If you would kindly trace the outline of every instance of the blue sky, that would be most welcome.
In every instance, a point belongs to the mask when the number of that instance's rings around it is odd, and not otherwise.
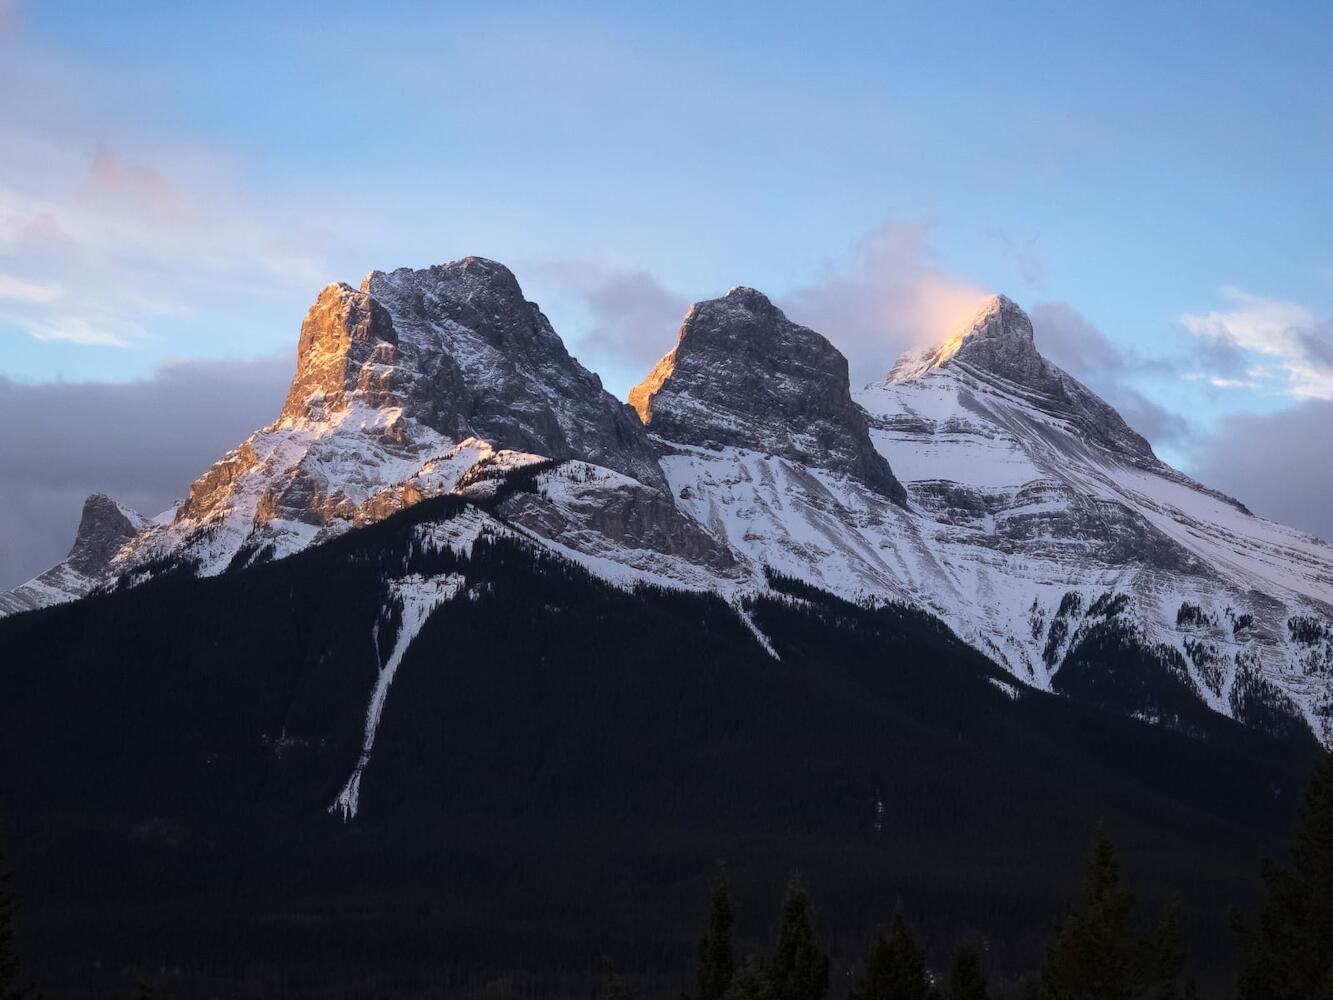
[[[1333,7],[1325,3],[1033,4],[284,4],[83,3],[0,0],[0,373],[15,392],[55,383],[152,381],[170,364],[291,359],[301,315],[327,280],[358,281],[366,271],[481,254],[508,262],[580,358],[621,395],[669,345],[684,304],[750,283],[844,347],[859,377],[883,373],[901,349],[942,336],[986,292],[1005,291],[1033,313],[1042,347],[1119,405],[1172,462],[1202,471],[1237,418],[1311,417],[1333,394]]]

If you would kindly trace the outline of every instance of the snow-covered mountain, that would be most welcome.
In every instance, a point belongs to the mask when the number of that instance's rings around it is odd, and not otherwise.
[[[1215,711],[1258,725],[1296,719],[1333,744],[1333,546],[1261,518],[1165,465],[1111,407],[1039,354],[1026,315],[1002,296],[936,349],[898,361],[886,380],[851,394],[845,358],[820,334],[792,322],[760,293],[744,287],[690,308],[673,348],[622,404],[576,361],[506,268],[472,258],[418,271],[372,272],[358,289],[330,284],[302,324],[296,375],[279,417],[209,468],[179,507],[149,522],[103,498],[91,498],[70,559],[0,599],[1,614],[75,598],[99,586],[128,585],[170,570],[212,575],[285,556],[434,496],[488,497],[496,501],[433,528],[432,545],[466,545],[481,533],[507,534],[565,557],[618,584],[650,583],[723,594],[747,623],[746,597],[769,589],[775,573],[863,602],[899,601],[924,608],[1028,686],[1069,691],[1066,669],[1086,643],[1114,641],[1147,653],[1165,679]],[[398,600],[427,614],[462,584],[402,580]],[[1150,718],[1176,722],[1150,699],[1117,707]],[[495,492],[516,474],[531,488]]]

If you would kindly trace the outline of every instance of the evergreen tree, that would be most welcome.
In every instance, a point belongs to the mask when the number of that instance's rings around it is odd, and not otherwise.
[[[990,1000],[985,978],[982,972],[980,957],[976,949],[965,945],[957,952],[950,972],[946,1000]]]
[[[1249,939],[1239,985],[1239,1000],[1322,1000],[1333,997],[1333,755],[1325,755],[1316,771],[1306,798],[1287,868],[1270,863],[1265,865],[1266,898],[1257,925]]]
[[[5,865],[3,856],[0,856],[0,1000],[21,1000],[28,996],[28,990],[19,988],[19,962],[14,947],[13,904],[9,889],[12,876]]]
[[[775,1000],[822,1000],[829,987],[829,961],[816,940],[810,920],[808,897],[794,874],[788,885],[775,952],[766,974]]]
[[[605,1000],[634,1000],[634,994],[627,980],[624,976],[612,972],[607,976],[603,992]],[[151,991],[147,996],[151,998]]]
[[[878,933],[873,940],[864,972],[849,994],[852,1000],[930,1000],[934,993],[927,977],[924,956],[899,915],[895,917],[889,929]]]
[[[722,1000],[731,985],[735,971],[734,951],[732,938],[734,921],[725,877],[720,874],[713,890],[708,920],[699,944],[697,1000]]]
[[[1048,946],[1044,966],[1031,995],[1046,1000],[1176,1000],[1186,995],[1188,985],[1183,976],[1185,963],[1175,908],[1169,910],[1163,922],[1143,937],[1136,936],[1132,923],[1134,896],[1121,882],[1119,865],[1110,841],[1099,833],[1086,874],[1082,907],[1063,918]]]
[[[775,1000],[771,981],[767,971],[763,964],[751,957],[737,970],[725,996],[725,1000]]]

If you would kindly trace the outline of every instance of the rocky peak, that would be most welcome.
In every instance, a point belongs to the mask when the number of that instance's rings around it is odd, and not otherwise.
[[[1006,296],[998,295],[988,300],[971,320],[963,325],[940,344],[921,352],[905,354],[900,357],[889,374],[889,381],[898,382],[919,378],[956,360],[973,367],[1013,381],[1024,382],[1043,378],[1047,364],[1037,351],[1031,320],[1019,306]]]
[[[579,458],[622,472],[656,488],[666,484],[643,428],[627,407],[605,391],[599,378],[574,359],[537,305],[526,300],[514,274],[504,265],[479,257],[468,258],[419,270],[405,268],[368,274],[361,288],[388,311],[398,335],[409,412],[440,433],[459,439],[474,435],[496,446],[562,459]]]
[[[1007,296],[997,295],[988,300],[975,317],[935,348],[900,357],[888,375],[887,384],[909,383],[938,373],[958,378],[972,399],[974,390],[983,389],[1069,422],[1085,441],[1115,454],[1121,460],[1205,492],[1248,514],[1248,510],[1234,498],[1209,490],[1161,462],[1146,439],[1131,428],[1111,405],[1069,374],[1042,356],[1037,348],[1031,320],[1023,310]]]
[[[104,494],[94,494],[85,499],[74,543],[67,558],[69,566],[86,575],[95,576],[105,571],[118,550],[141,530],[145,522],[140,515],[125,508]]]
[[[851,399],[846,358],[821,334],[790,321],[770,300],[754,289],[739,286],[720,298],[694,304],[685,317],[674,348],[629,395],[629,401],[651,433],[668,442],[698,446],[732,446],[771,453],[806,464],[829,469],[860,479],[899,503],[905,502],[905,492],[870,441],[867,414]]]
[[[302,322],[297,353],[297,369],[279,419],[295,419],[344,406],[349,393],[359,391],[365,394],[370,405],[385,405],[391,398],[390,369],[396,359],[397,336],[390,313],[368,294],[337,282],[324,288]]]

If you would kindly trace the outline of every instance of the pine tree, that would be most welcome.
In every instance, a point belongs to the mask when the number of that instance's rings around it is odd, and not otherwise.
[[[1045,962],[1031,995],[1046,1000],[1173,1000],[1184,996],[1188,987],[1183,977],[1185,960],[1180,942],[1176,909],[1171,909],[1161,924],[1142,937],[1136,936],[1132,923],[1134,896],[1121,882],[1119,865],[1110,841],[1100,833],[1096,840],[1086,876],[1082,907],[1063,918],[1048,946]]]
[[[928,1000],[934,995],[926,971],[924,956],[899,915],[895,917],[889,929],[878,933],[873,940],[864,972],[849,994],[852,1000]]]
[[[987,984],[981,968],[980,956],[975,948],[964,945],[957,953],[951,968],[946,996],[947,1000],[989,1000]]]
[[[808,898],[800,883],[799,877],[794,875],[788,885],[775,953],[767,971],[772,991],[773,1000],[822,1000],[829,987],[829,961],[816,940],[810,921]]]
[[[761,962],[750,957],[736,972],[724,1000],[774,1000],[772,985],[767,970]]]
[[[1308,791],[1287,869],[1268,862],[1265,867],[1266,898],[1256,927],[1249,940],[1238,992],[1240,1000],[1313,1000],[1333,997],[1333,755],[1326,755],[1319,764]]]
[[[734,921],[725,877],[720,874],[713,890],[708,920],[699,944],[697,1000],[722,1000],[731,985],[735,971],[734,951],[732,938]]]
[[[634,994],[628,982],[624,976],[613,973],[607,976],[603,991],[604,1000],[634,1000]],[[151,1000],[151,991],[147,994],[148,1000]],[[144,1000],[143,995],[139,1000]]]
[[[9,889],[12,879],[12,875],[4,864],[3,856],[0,856],[0,1000],[24,1000],[28,995],[28,991],[19,987],[19,962],[14,947],[13,904]]]

